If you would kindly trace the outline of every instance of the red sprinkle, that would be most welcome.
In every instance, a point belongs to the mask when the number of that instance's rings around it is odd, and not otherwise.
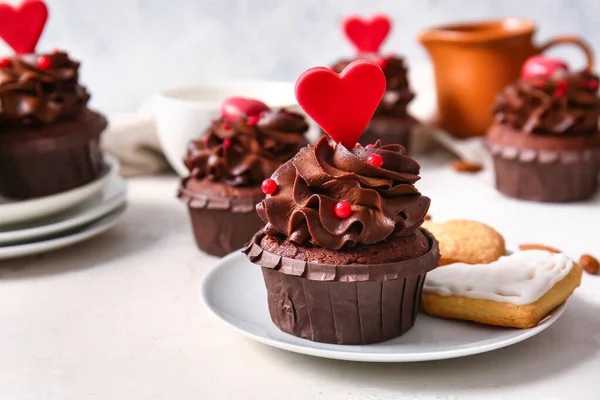
[[[52,60],[50,57],[46,56],[39,56],[37,60],[37,67],[41,70],[47,70],[51,68],[52,68]]]
[[[365,147],[366,149],[370,149],[375,148],[374,144],[367,144]]]
[[[255,126],[258,122],[260,118],[260,115],[252,115],[247,118],[247,125],[250,126]]]
[[[555,96],[559,97],[563,96],[566,92],[568,88],[568,83],[565,81],[560,81],[557,83],[557,87],[554,94]]]
[[[230,127],[229,123],[226,122],[222,124],[222,128],[225,129],[230,129]]]
[[[380,167],[382,166],[384,162],[383,157],[377,154],[370,154],[368,157],[367,155],[366,162],[369,164],[375,167]]]
[[[11,67],[12,63],[10,59],[6,58],[0,58],[0,68],[7,68]]]
[[[271,178],[267,178],[262,182],[261,187],[262,191],[267,195],[271,195],[275,193],[278,187],[277,183],[272,179]]]
[[[344,219],[349,217],[352,212],[351,205],[346,201],[339,201],[335,206],[335,210],[334,210],[337,217],[342,218]]]
[[[232,143],[230,139],[225,139],[223,142],[223,146],[226,148],[232,147],[231,146]]]

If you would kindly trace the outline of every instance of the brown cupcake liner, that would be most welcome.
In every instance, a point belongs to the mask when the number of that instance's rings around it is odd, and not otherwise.
[[[428,253],[415,259],[376,265],[335,265],[301,261],[279,256],[264,250],[259,245],[264,233],[258,232],[244,251],[251,261],[261,266],[268,296],[268,305],[271,318],[275,325],[284,332],[314,341],[338,344],[366,344],[379,342],[398,337],[412,328],[420,308],[422,288],[426,273],[438,266],[439,254],[437,242],[427,231],[423,230],[432,245]]]
[[[8,198],[19,199],[36,198],[55,194],[73,189],[91,182],[97,178],[103,169],[103,159],[99,141],[100,134],[107,124],[106,120],[97,113],[95,119],[89,123],[84,123],[80,126],[68,123],[66,127],[68,133],[64,135],[60,134],[44,136],[44,128],[40,128],[40,137],[22,141],[18,139],[0,143],[0,195]],[[50,128],[54,131],[60,130],[59,125]],[[22,134],[28,135],[29,131]]]
[[[545,150],[521,149],[509,146],[487,143],[493,158],[497,189],[506,196],[525,200],[543,202],[571,202],[584,200],[592,197],[597,190],[600,170],[600,148],[588,148],[577,150]]]
[[[255,205],[263,199],[261,198],[225,199],[212,197],[208,195],[194,193],[182,187],[179,191],[178,196],[187,206],[196,243],[199,249],[213,256],[222,257],[245,246],[255,233],[263,227],[264,223],[255,211]]]
[[[192,209],[205,209],[225,211],[230,211],[236,213],[247,213],[251,212],[255,213],[256,204],[260,202],[264,199],[264,195],[248,197],[240,198],[226,198],[214,196],[207,193],[197,193],[185,188],[186,183],[189,178],[185,178],[182,182],[181,186],[178,191],[178,198],[185,203]],[[251,233],[256,233],[256,230]]]

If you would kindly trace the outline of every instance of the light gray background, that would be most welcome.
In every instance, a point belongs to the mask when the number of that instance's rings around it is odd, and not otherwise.
[[[82,61],[82,80],[92,92],[94,106],[108,112],[134,111],[150,95],[168,87],[213,80],[251,78],[293,80],[307,67],[332,63],[338,57],[352,55],[352,50],[340,33],[339,22],[345,14],[356,13],[368,16],[376,12],[388,12],[394,19],[394,30],[383,51],[394,51],[406,56],[410,65],[415,68],[428,61],[426,53],[415,40],[416,33],[429,26],[444,22],[502,16],[519,16],[535,19],[541,25],[537,37],[539,42],[559,33],[574,33],[584,35],[598,51],[600,35],[600,2],[593,0],[289,0],[46,0],[50,7],[51,17],[38,47],[39,51],[63,48]],[[559,49],[557,53],[572,59],[575,64],[582,63],[583,57],[574,50]],[[0,55],[8,50],[0,46]]]

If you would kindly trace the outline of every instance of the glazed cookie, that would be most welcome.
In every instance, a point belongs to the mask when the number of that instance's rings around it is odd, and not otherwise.
[[[489,226],[481,222],[466,220],[452,220],[441,223],[426,221],[422,226],[433,234],[439,243],[441,255],[440,265],[446,265],[459,262],[469,264],[487,264],[495,261],[506,253],[505,242],[503,236]]]
[[[484,324],[520,328],[530,328],[535,326],[553,310],[568,299],[580,284],[582,276],[582,267],[564,255],[541,250],[529,250],[502,257],[491,264],[474,265],[458,263],[431,271],[427,276],[423,288],[422,307],[427,314],[444,318],[467,320]]]

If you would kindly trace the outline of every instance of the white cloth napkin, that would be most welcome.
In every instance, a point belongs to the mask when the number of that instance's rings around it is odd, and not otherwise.
[[[121,174],[126,177],[158,174],[173,171],[163,154],[156,130],[156,125],[154,115],[154,100],[152,98],[145,102],[137,113],[131,113],[113,114],[108,116],[109,124],[107,129],[102,136],[102,146],[104,151],[118,159],[121,165]]]

